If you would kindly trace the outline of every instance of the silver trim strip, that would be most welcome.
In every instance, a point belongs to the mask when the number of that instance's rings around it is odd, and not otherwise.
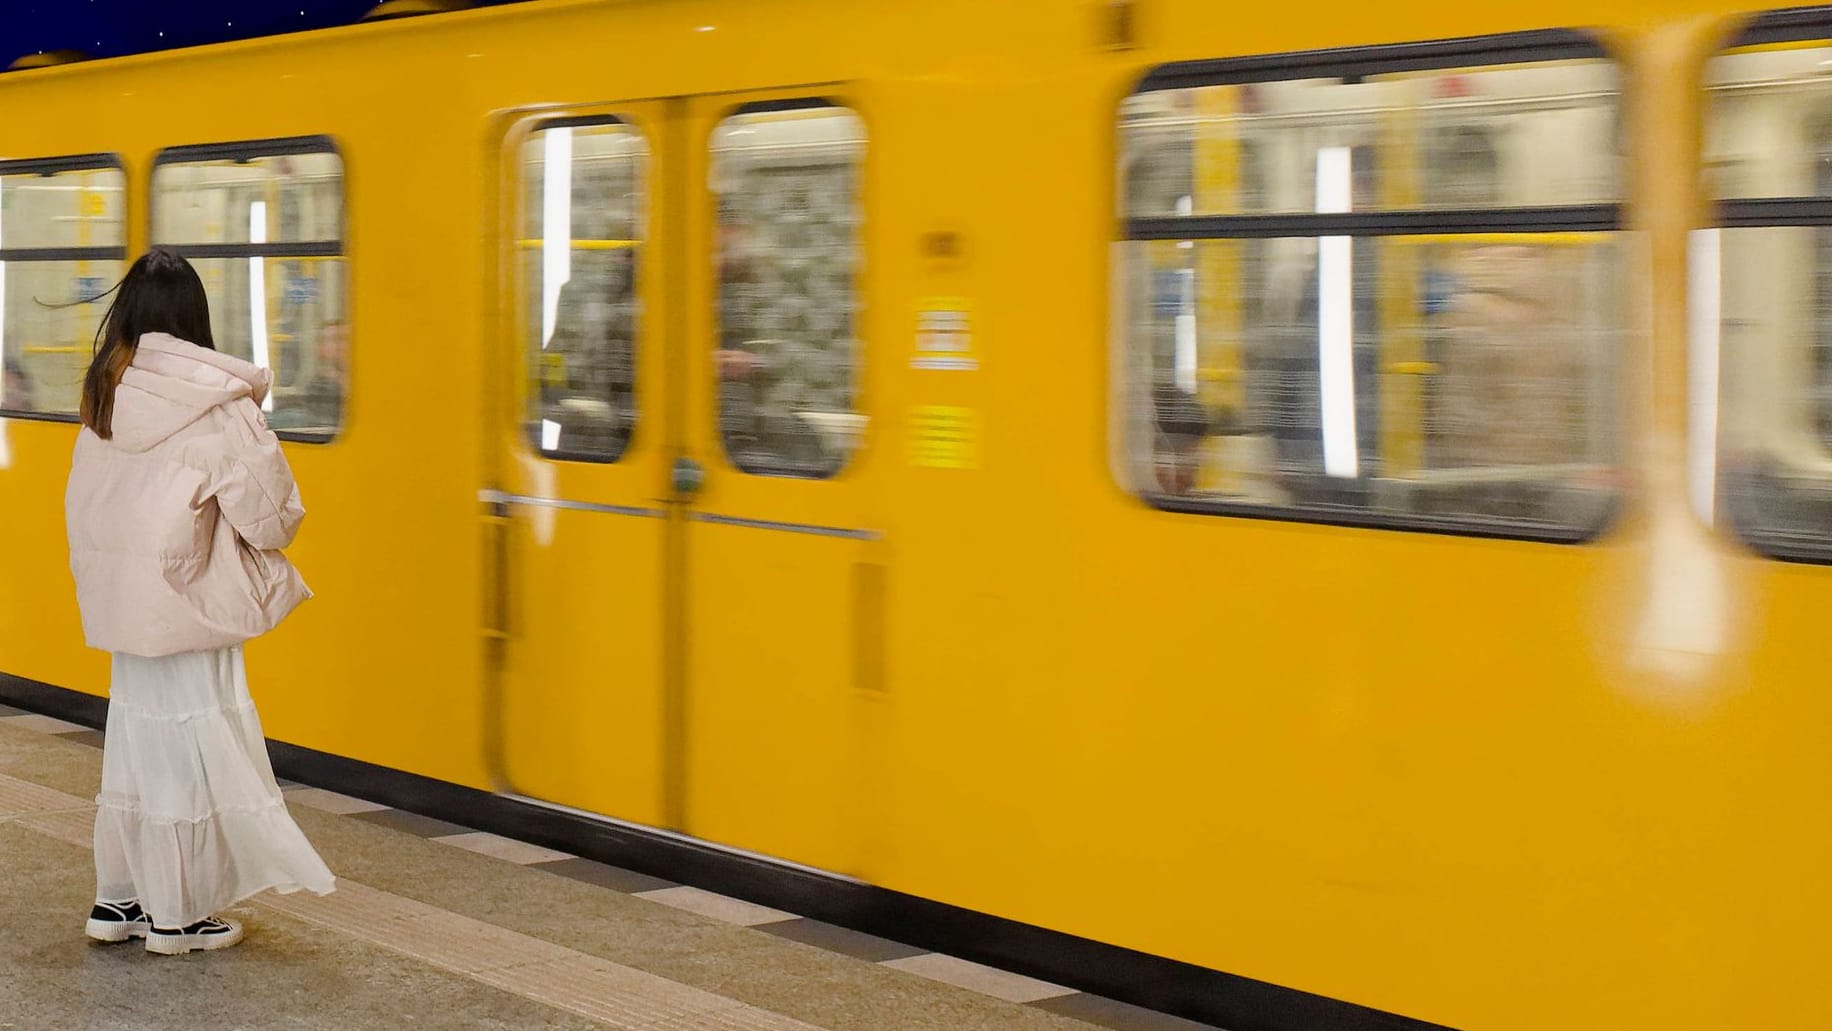
[[[540,507],[639,517],[660,518],[666,514],[663,510],[643,507],[613,505],[520,495],[492,490],[479,491],[479,500],[486,504],[499,504],[511,506]]]
[[[690,520],[718,525],[864,541],[878,541],[884,537],[880,531],[841,528],[738,517],[696,512],[692,512],[687,515]]]
[[[882,531],[853,529],[721,515],[712,513],[688,512],[687,519],[717,525],[863,541],[877,541],[883,538]],[[514,494],[486,489],[479,492],[479,500],[484,503],[511,506],[541,507],[650,518],[663,518],[667,514],[664,510],[644,507],[612,505]]]

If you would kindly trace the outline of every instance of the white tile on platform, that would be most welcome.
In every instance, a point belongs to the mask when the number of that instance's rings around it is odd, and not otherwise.
[[[576,858],[572,855],[485,832],[469,832],[432,838],[433,840],[520,865],[524,865]]]
[[[636,893],[639,897],[703,916],[742,926],[755,926],[795,919],[795,915],[688,886],[677,886]]]
[[[1075,990],[942,954],[931,953],[917,956],[885,961],[881,965],[1015,1003],[1025,1003],[1074,994]]]
[[[316,788],[297,788],[285,792],[284,796],[288,804],[298,804],[323,811],[341,815],[378,811],[389,808],[380,804]]]
[[[10,726],[52,734],[60,734],[84,731],[90,728],[38,714],[28,714],[1,718],[0,721]]]

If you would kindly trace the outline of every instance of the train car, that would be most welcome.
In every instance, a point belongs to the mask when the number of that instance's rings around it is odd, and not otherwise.
[[[248,652],[267,733],[291,775],[1240,1029],[1444,1026],[1469,1029],[1811,1027],[1832,1023],[1816,974],[1832,831],[1815,810],[1832,779],[1830,637],[1813,620],[1832,603],[1832,8],[1766,12],[1736,0],[1344,4],[1267,11],[1195,0],[832,3],[818,0],[545,0],[0,75],[0,695],[90,719],[106,691],[106,656],[82,649],[60,509],[81,374],[106,290],[146,245],[177,246],[207,278],[219,345],[276,370],[271,410],[311,513],[293,555],[318,597]]]

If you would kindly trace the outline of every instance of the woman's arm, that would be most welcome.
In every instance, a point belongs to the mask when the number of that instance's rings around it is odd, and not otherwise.
[[[306,514],[295,482],[276,435],[268,429],[258,407],[246,398],[217,410],[227,446],[211,475],[213,494],[222,512],[241,538],[256,549],[280,550],[291,544]]]

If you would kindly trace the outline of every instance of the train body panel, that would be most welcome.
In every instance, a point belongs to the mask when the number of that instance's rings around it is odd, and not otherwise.
[[[0,158],[119,153],[126,169],[128,253],[149,244],[149,174],[162,147],[327,134],[341,158],[351,380],[336,439],[287,445],[310,515],[292,555],[318,596],[249,653],[267,733],[277,740],[460,784],[515,792],[800,863],[955,905],[1459,1028],[1810,1026],[1832,1019],[1809,968],[1832,901],[1822,884],[1832,833],[1812,815],[1832,765],[1819,740],[1832,708],[1821,684],[1832,646],[1814,624],[1832,596],[1825,568],[1762,557],[1692,506],[1687,235],[1713,218],[1699,168],[1705,62],[1752,9],[1727,3],[1423,3],[1247,13],[1200,1],[843,4],[690,2],[542,3],[0,76]],[[1596,29],[1621,75],[1622,316],[1607,416],[1614,509],[1591,540],[1551,543],[1163,510],[1127,484],[1121,105],[1153,68],[1184,62],[1567,28]],[[838,468],[760,476],[730,429],[715,362],[727,221],[781,233],[781,212],[734,186],[722,216],[712,144],[725,132],[789,133],[821,184],[856,175],[858,210],[822,225],[848,263],[807,291],[851,289],[856,351],[798,356],[833,363],[848,420],[817,421],[809,440],[859,440]],[[529,271],[523,163],[560,160],[539,134],[607,115],[633,126],[646,156],[627,241],[634,311],[631,430],[616,461],[556,460],[524,408],[550,337]],[[106,658],[82,650],[60,507],[74,425],[0,418],[0,671],[95,694],[106,692]],[[1544,178],[1562,133],[1542,126],[1519,151]],[[935,332],[972,366],[936,364]],[[827,102],[783,119],[781,100]]]

